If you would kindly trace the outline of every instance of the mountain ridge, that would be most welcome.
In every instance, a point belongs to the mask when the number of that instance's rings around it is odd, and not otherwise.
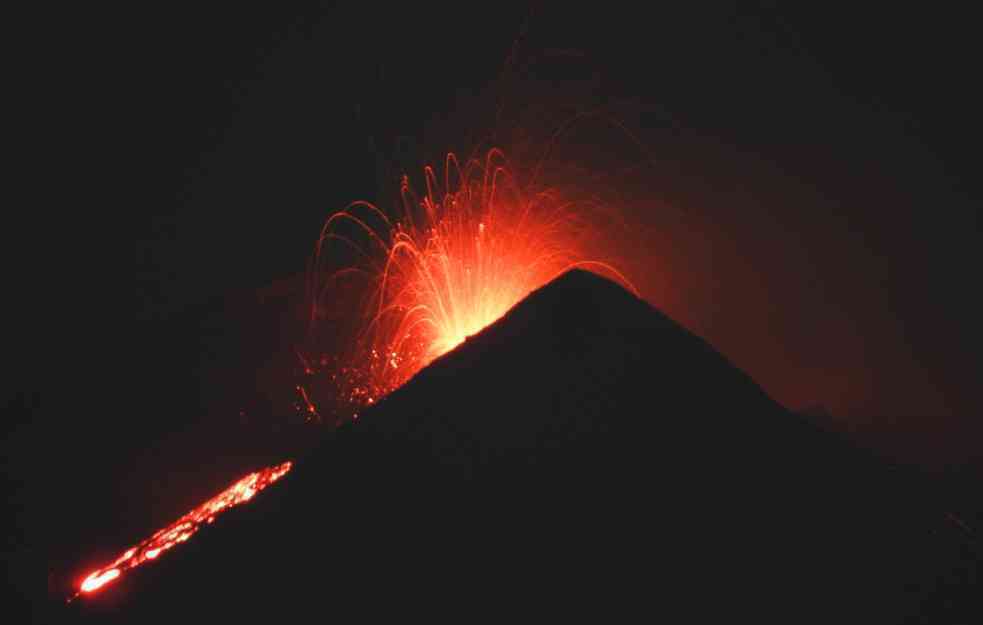
[[[545,615],[684,614],[696,620],[738,615],[768,622],[901,622],[929,615],[933,622],[960,622],[970,610],[979,560],[960,537],[944,533],[945,523],[927,501],[885,467],[772,401],[752,380],[703,341],[616,284],[588,272],[570,272],[532,294],[496,322],[420,372],[413,379],[329,437],[276,486],[243,508],[234,510],[168,557],[115,583],[102,595],[73,606],[75,616],[149,621],[176,619],[194,605],[197,614],[254,621],[315,614],[422,615],[450,619],[530,608]],[[243,605],[231,600],[246,591]]]

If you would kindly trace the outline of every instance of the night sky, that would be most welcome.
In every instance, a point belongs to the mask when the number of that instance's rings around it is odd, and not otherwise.
[[[299,285],[321,226],[330,213],[357,199],[392,203],[404,172],[422,186],[421,167],[441,163],[448,150],[467,155],[497,145],[528,171],[562,126],[567,129],[549,151],[557,187],[594,195],[619,211],[627,226],[614,259],[652,304],[703,338],[789,409],[824,407],[834,426],[933,466],[974,464],[982,476],[980,281],[979,111],[977,22],[958,12],[901,7],[789,9],[681,3],[642,8],[600,2],[576,9],[569,3],[303,3],[256,8],[247,3],[149,7],[104,18],[103,25],[128,41],[118,46],[84,28],[88,45],[109,51],[106,62],[79,69],[79,87],[62,86],[52,106],[88,132],[85,161],[77,164],[99,188],[91,195],[61,181],[50,183],[73,194],[68,206],[91,222],[78,258],[65,254],[61,283],[80,290],[60,303],[69,343],[47,351],[23,335],[30,358],[13,379],[5,426],[5,477],[19,494],[7,502],[25,531],[8,536],[9,552],[41,569],[44,546],[66,562],[94,545],[114,550],[126,528],[136,534],[203,501],[256,459],[244,455],[220,467],[224,423],[259,393],[253,371],[279,367],[296,333],[254,333],[274,312],[235,309],[258,292],[283,293]],[[128,258],[107,253],[123,280],[74,265],[127,242],[130,221],[136,250],[134,321],[129,315]],[[62,495],[24,504],[26,486],[43,468]],[[88,78],[98,70],[110,78],[108,89]],[[100,110],[95,118],[76,114],[84,103]],[[268,407],[265,419],[280,419],[280,405]],[[212,439],[193,429],[213,422]],[[147,475],[172,477],[147,486]],[[29,529],[45,536],[22,540]]]
[[[136,238],[136,316],[142,329],[225,292],[260,288],[301,273],[325,215],[355,199],[390,200],[401,173],[415,174],[450,150],[464,153],[493,143],[515,153],[542,149],[551,132],[578,113],[595,110],[618,119],[646,147],[643,153],[612,126],[582,124],[556,150],[562,157],[602,176],[635,165],[634,173],[597,183],[595,192],[624,211],[639,239],[625,242],[623,263],[651,302],[706,338],[775,397],[792,408],[821,404],[843,422],[959,431],[981,412],[974,384],[979,372],[978,304],[974,303],[979,222],[974,153],[980,128],[972,86],[977,47],[965,16],[898,9],[834,11],[731,8],[662,8],[648,15],[610,6],[573,9],[563,3],[440,8],[305,4],[292,8],[167,10],[140,21],[155,53],[139,74],[148,79],[147,110],[132,126],[144,174],[151,178],[130,204],[140,219]]]

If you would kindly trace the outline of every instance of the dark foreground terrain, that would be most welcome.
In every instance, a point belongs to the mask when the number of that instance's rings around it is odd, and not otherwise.
[[[50,621],[128,622],[330,622],[353,617],[368,621],[387,616],[467,622],[491,615],[506,619],[583,617],[656,619],[671,622],[747,622],[981,623],[979,538],[950,520],[933,494],[916,481],[779,406],[707,344],[616,285],[592,274],[573,271],[529,297],[506,317],[433,364],[354,423],[331,434],[286,477],[249,504],[231,512],[156,563],[131,572],[90,599],[49,605]]]

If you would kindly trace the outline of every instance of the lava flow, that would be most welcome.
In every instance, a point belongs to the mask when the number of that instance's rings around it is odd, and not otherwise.
[[[484,160],[471,159],[462,166],[453,153],[447,155],[441,182],[432,166],[424,169],[426,195],[418,198],[405,175],[401,186],[402,209],[394,216],[367,202],[357,202],[328,218],[318,239],[309,273],[311,336],[316,336],[319,323],[327,321],[352,327],[347,334],[330,342],[331,350],[339,343],[350,346],[348,351],[332,358],[316,357],[327,350],[312,347],[308,358],[302,358],[309,376],[330,376],[339,405],[351,409],[371,404],[401,385],[428,364],[499,318],[528,294],[569,269],[579,267],[612,277],[637,294],[637,290],[616,268],[594,256],[604,249],[597,201],[578,202],[563,198],[555,189],[522,186],[499,149],[491,149]],[[317,414],[309,393],[301,391],[307,414]],[[320,361],[325,371],[312,373],[310,363]],[[351,301],[361,301],[360,309],[351,314]]]
[[[195,508],[167,527],[158,531],[149,538],[125,551],[113,562],[92,572],[79,584],[78,591],[72,598],[76,597],[80,593],[93,593],[119,577],[125,572],[158,557],[164,552],[192,537],[203,525],[212,523],[217,515],[228,509],[248,501],[265,488],[285,475],[292,468],[292,463],[288,461],[283,463],[251,473],[237,481],[218,495]]]

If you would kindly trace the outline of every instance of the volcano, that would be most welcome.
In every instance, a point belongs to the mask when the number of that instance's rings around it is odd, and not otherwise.
[[[618,285],[587,271],[570,271],[527,297],[499,320],[437,360],[350,423],[327,435],[315,451],[295,461],[292,472],[249,504],[230,511],[169,556],[118,579],[101,592],[57,609],[66,620],[106,622],[299,622],[400,617],[466,621],[484,617],[641,617],[693,621],[727,618],[774,622],[978,622],[980,557],[973,534],[950,522],[930,493],[893,467],[774,402],[756,383],[705,342]]]

